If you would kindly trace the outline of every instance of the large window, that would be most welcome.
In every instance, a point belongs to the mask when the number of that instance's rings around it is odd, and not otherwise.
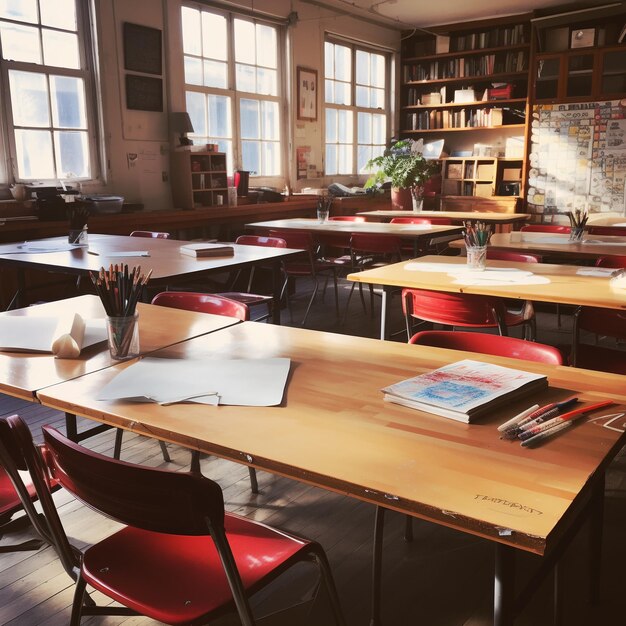
[[[325,48],[325,175],[345,175],[364,174],[367,161],[383,152],[385,148],[388,120],[385,111],[388,107],[387,69],[388,55],[348,43],[326,40]]]
[[[183,43],[187,109],[195,131],[189,135],[197,143],[216,143],[228,156],[229,170],[233,171],[233,165],[258,176],[272,177],[282,175],[281,132],[281,69],[279,65],[280,32],[279,27],[252,19],[186,6],[182,6]]]
[[[95,172],[94,155],[96,151],[89,134],[93,116],[87,95],[91,92],[92,79],[85,51],[85,30],[86,16],[81,13],[88,3],[74,0],[0,0],[0,111],[6,122],[4,127],[5,151],[12,171],[0,172],[0,178],[6,180],[50,180],[54,179],[77,180],[93,178]]]

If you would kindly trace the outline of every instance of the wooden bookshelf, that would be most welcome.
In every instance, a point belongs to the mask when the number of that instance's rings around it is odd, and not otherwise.
[[[228,204],[228,199],[226,154],[218,152],[199,152],[184,150],[185,151],[173,151],[171,164],[172,170],[172,190],[174,203],[177,208],[188,209],[199,208],[205,206],[218,206]]]

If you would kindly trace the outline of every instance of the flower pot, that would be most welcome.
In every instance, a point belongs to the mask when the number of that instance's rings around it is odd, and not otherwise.
[[[405,210],[409,211],[412,210],[412,197],[410,188],[391,188],[391,196],[392,210]]]

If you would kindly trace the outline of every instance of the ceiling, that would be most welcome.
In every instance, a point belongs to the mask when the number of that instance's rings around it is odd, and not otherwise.
[[[304,1],[334,9],[344,13],[351,13],[360,17],[400,28],[425,27],[524,13],[543,8],[547,8],[566,4],[568,0],[393,0],[304,0]],[[574,10],[591,5],[604,5],[612,3],[616,0],[587,0],[583,2],[569,2],[568,10]]]

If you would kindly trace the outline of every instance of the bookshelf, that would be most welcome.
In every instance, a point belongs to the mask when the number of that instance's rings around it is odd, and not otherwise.
[[[450,157],[442,159],[442,196],[475,196],[483,198],[489,198],[493,196],[519,196],[521,187],[523,159],[488,157],[465,157],[461,158]]]
[[[192,209],[207,206],[217,206],[226,205],[228,201],[226,154],[218,152],[195,152],[186,150],[172,152],[171,168],[173,201],[176,207],[184,209]]]

